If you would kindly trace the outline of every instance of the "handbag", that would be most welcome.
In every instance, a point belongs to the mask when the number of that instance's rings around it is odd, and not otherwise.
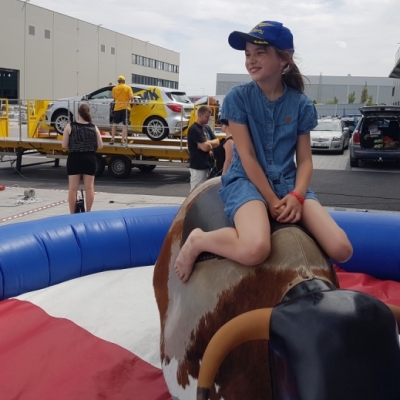
[[[81,190],[81,196],[82,197],[78,198],[78,192],[77,195],[77,199],[75,207],[75,213],[80,213],[85,212],[85,208],[84,199],[83,190]]]

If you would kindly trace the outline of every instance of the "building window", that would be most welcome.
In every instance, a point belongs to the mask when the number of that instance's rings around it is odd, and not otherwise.
[[[176,65],[142,56],[132,54],[132,64],[141,65],[147,67],[170,72],[175,73],[179,73],[179,67]],[[176,81],[171,81],[175,85]],[[157,84],[157,81],[156,83],[153,84]]]
[[[50,30],[45,29],[44,34],[45,39],[50,39]]]
[[[115,48],[113,47],[111,47],[111,54],[114,55],[115,55]]]
[[[29,25],[29,27],[28,31],[29,35],[35,36],[35,26],[33,26]]]
[[[105,45],[101,44],[101,52],[105,53]]]
[[[178,87],[178,82],[161,79],[152,77],[139,75],[135,74],[131,74],[131,83],[134,84],[142,84],[156,86],[161,86],[169,88],[173,88],[177,89]]]

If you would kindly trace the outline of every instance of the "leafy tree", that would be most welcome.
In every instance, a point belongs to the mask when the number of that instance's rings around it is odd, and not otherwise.
[[[374,104],[373,100],[373,96],[371,95],[370,95],[367,100],[366,105],[372,105]]]
[[[368,99],[368,93],[367,82],[365,82],[365,84],[361,94],[361,97],[360,102],[365,104]]]
[[[355,101],[355,91],[351,92],[348,96],[348,102],[349,104],[353,104]]]

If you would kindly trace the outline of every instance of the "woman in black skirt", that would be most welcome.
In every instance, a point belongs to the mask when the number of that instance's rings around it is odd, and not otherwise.
[[[103,144],[99,129],[92,123],[89,106],[85,104],[80,104],[78,111],[78,120],[67,125],[63,132],[62,147],[68,149],[67,170],[69,181],[69,192],[68,199],[70,212],[74,214],[77,197],[77,192],[79,188],[81,176],[83,177],[84,186],[86,195],[86,211],[91,211],[94,200],[94,182],[97,163],[95,154],[96,150],[102,148]]]

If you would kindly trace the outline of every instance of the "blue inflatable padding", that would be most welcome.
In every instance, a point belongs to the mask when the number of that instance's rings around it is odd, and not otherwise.
[[[12,224],[0,227],[0,300],[59,283],[73,278],[107,270],[127,268],[155,264],[165,236],[178,209],[178,205],[162,207],[140,208],[116,211],[99,211],[53,217],[33,221]]]
[[[108,211],[98,211],[47,218],[45,219],[0,226],[0,300],[59,283],[73,278],[107,270],[153,265],[156,261],[166,234],[180,206],[164,206]],[[400,215],[394,214],[339,211],[329,212],[335,220],[346,232],[354,248],[354,255],[347,263],[336,263],[348,272],[363,272],[381,279],[400,281]]]
[[[353,246],[354,252],[352,257],[347,263],[335,263],[348,272],[362,272],[383,280],[391,280],[400,281],[400,214],[333,211],[330,213],[337,223],[347,234]]]
[[[137,215],[128,214],[129,210],[121,211],[121,213],[124,217],[130,242],[130,256],[133,264],[140,266],[153,265],[157,258],[166,234],[165,226],[168,222],[168,229],[172,222],[172,219],[169,214],[159,214],[160,210],[157,211],[153,208],[146,209],[149,213],[146,215],[137,216]],[[168,207],[169,212],[173,212],[173,217],[175,216],[179,208],[180,207]],[[141,226],[146,226],[146,229],[137,229]],[[164,220],[160,228],[160,219]],[[141,244],[146,242],[146,248]]]

